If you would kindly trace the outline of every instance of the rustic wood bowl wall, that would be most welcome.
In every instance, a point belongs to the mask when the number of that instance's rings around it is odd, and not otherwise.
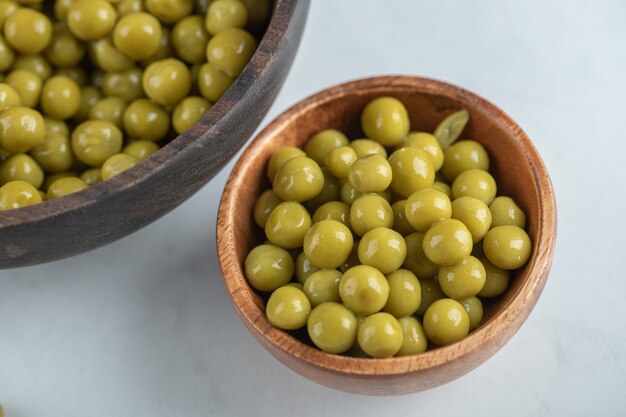
[[[546,168],[530,140],[518,125],[505,113],[481,97],[460,88],[438,81],[412,77],[381,77],[356,81],[327,89],[299,103],[278,117],[255,139],[234,168],[224,192],[218,216],[217,234],[218,254],[226,287],[237,312],[248,329],[266,350],[292,370],[321,384],[344,391],[374,395],[410,393],[438,386],[466,374],[496,353],[514,334],[528,317],[545,284],[552,260],[556,229],[556,212],[554,194]],[[452,112],[461,109],[468,109],[472,117],[462,137],[475,139],[485,146],[491,157],[491,171],[497,181],[500,194],[513,197],[527,213],[528,223],[527,230],[534,244],[531,258],[524,268],[512,274],[511,286],[504,295],[485,303],[485,314],[482,324],[466,338],[455,344],[430,350],[420,355],[385,359],[361,359],[325,353],[272,326],[266,318],[263,299],[247,285],[243,270],[243,262],[250,249],[264,239],[262,231],[255,225],[252,215],[255,200],[262,190],[269,186],[265,173],[266,163],[271,153],[285,145],[302,146],[311,135],[326,128],[336,128],[346,132],[353,138],[360,137],[359,116],[367,102],[380,95],[391,95],[398,98],[407,106],[414,129],[433,131],[439,121]]]
[[[269,26],[251,61],[230,89],[195,125],[142,163],[109,180],[67,197],[16,210],[0,212],[0,268],[9,268],[47,262],[84,252],[116,240],[148,224],[177,206],[213,177],[245,143],[263,118],[283,83],[294,58],[304,27],[310,0],[277,0]]]

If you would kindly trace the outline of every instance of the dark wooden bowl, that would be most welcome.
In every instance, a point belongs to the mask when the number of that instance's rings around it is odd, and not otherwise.
[[[93,249],[118,239],[148,224],[177,206],[212,178],[244,144],[260,123],[281,87],[290,68],[303,32],[310,0],[277,0],[269,26],[250,62],[229,90],[194,126],[137,166],[111,179],[68,197],[17,210],[1,212],[0,217],[0,269],[36,264],[63,258]]]
[[[344,391],[373,395],[410,393],[438,386],[466,374],[496,353],[517,331],[531,312],[545,284],[552,261],[556,229],[556,209],[553,189],[544,164],[530,140],[518,125],[505,113],[481,97],[460,88],[442,82],[421,78],[397,76],[366,79],[332,87],[302,101],[278,117],[255,139],[237,163],[227,183],[218,214],[217,233],[218,255],[227,289],[237,312],[250,332],[277,359],[296,372],[321,384]],[[498,182],[499,194],[512,196],[527,213],[529,234],[534,244],[532,257],[524,268],[514,273],[510,288],[503,296],[485,303],[485,315],[482,324],[466,338],[455,344],[430,350],[420,355],[385,359],[361,359],[325,353],[272,326],[266,318],[263,300],[247,284],[243,271],[243,262],[249,250],[263,239],[262,231],[254,224],[252,213],[255,200],[262,190],[269,186],[265,173],[266,163],[271,153],[285,145],[302,146],[311,135],[323,129],[334,128],[347,132],[354,138],[360,136],[359,115],[367,102],[380,95],[396,96],[407,106],[414,129],[433,131],[439,121],[452,112],[461,109],[468,109],[472,117],[462,137],[475,139],[485,146],[491,157],[491,171]]]

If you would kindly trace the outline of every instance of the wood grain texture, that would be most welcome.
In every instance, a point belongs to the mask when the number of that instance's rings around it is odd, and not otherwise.
[[[504,112],[477,95],[446,83],[423,78],[396,76],[360,80],[332,87],[302,101],[282,114],[258,135],[238,161],[226,185],[218,214],[217,235],[218,255],[226,286],[236,310],[247,328],[267,351],[294,371],[323,385],[350,392],[375,395],[411,393],[444,384],[471,371],[497,352],[516,332],[530,314],[545,284],[552,261],[556,235],[556,210],[554,194],[548,173],[538,153],[522,129]],[[262,190],[269,186],[265,174],[266,163],[272,152],[286,145],[302,146],[311,135],[326,128],[334,128],[347,132],[352,139],[360,136],[359,116],[366,103],[380,95],[393,95],[407,105],[413,129],[432,131],[443,118],[452,112],[464,108],[469,110],[472,119],[461,137],[477,140],[490,152],[493,173],[499,186],[499,194],[513,197],[527,213],[529,234],[534,244],[532,257],[524,268],[514,273],[509,290],[502,296],[486,303],[484,320],[480,327],[459,343],[434,349],[415,356],[384,359],[362,359],[324,353],[271,326],[265,315],[263,301],[247,284],[243,271],[243,262],[249,250],[263,239],[262,231],[254,224],[252,213],[255,200]]]
[[[64,198],[17,210],[0,212],[0,269],[36,264],[63,258],[93,249],[118,239],[150,223],[180,204],[214,176],[245,143],[263,118],[281,87],[290,68],[302,35],[309,6],[309,0],[278,0],[267,30],[250,62],[229,90],[196,124],[182,135],[177,137],[155,154],[130,170],[83,191]]]

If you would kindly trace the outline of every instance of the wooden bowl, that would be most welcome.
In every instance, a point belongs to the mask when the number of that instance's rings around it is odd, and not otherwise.
[[[118,239],[148,224],[177,206],[212,178],[244,144],[257,127],[280,89],[290,68],[303,32],[310,0],[277,0],[270,23],[251,61],[225,95],[192,127],[145,161],[113,178],[70,196],[17,210],[1,212],[0,217],[0,268],[8,268],[52,261],[90,250]]]
[[[435,387],[464,375],[491,357],[512,337],[529,315],[545,284],[552,261],[556,230],[556,212],[554,194],[546,168],[530,140],[518,125],[501,110],[481,97],[453,85],[429,79],[397,76],[365,79],[329,88],[302,101],[282,114],[257,136],[235,166],[224,191],[217,219],[217,249],[226,287],[237,312],[248,329],[267,351],[292,370],[318,383],[344,391],[373,395],[410,393]],[[265,175],[266,164],[271,153],[285,145],[302,146],[312,134],[327,128],[335,128],[348,133],[350,138],[361,137],[359,115],[367,102],[381,95],[390,95],[398,98],[407,106],[413,130],[433,131],[439,121],[452,112],[461,109],[468,109],[472,117],[462,137],[475,139],[484,145],[491,157],[491,171],[498,183],[499,194],[513,197],[527,213],[528,221],[527,229],[534,245],[530,260],[524,268],[513,273],[510,287],[504,295],[485,303],[485,314],[482,325],[459,343],[433,349],[419,355],[384,359],[363,359],[325,353],[272,326],[266,318],[263,299],[250,288],[244,276],[243,263],[250,249],[264,239],[262,231],[255,225],[252,214],[255,201],[260,192],[270,186]]]

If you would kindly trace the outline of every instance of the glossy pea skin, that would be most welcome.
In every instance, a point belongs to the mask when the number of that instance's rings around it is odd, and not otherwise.
[[[474,296],[461,300],[459,302],[464,308],[468,315],[470,323],[470,331],[471,331],[478,327],[482,321],[483,315],[483,307],[482,303],[478,297]]]
[[[497,188],[495,180],[488,172],[477,169],[472,169],[461,172],[456,178],[452,184],[452,190],[453,198],[456,199],[465,196],[473,197],[479,199],[489,206],[495,197],[497,192]]]
[[[339,303],[331,302],[327,302],[316,306],[311,312],[307,324],[308,335],[314,344],[324,352],[337,354],[345,352],[353,346],[357,335],[357,320],[353,312]]]
[[[177,22],[186,16],[192,13],[194,6],[194,0],[145,0],[145,4],[146,10],[158,18],[162,22],[166,24],[172,24]]]
[[[350,211],[350,224],[355,233],[360,236],[364,235],[368,231],[380,227],[392,228],[393,224],[393,211],[387,200],[376,194],[364,194],[355,200],[351,206]]]
[[[506,225],[513,225],[524,229],[526,225],[526,216],[524,212],[512,198],[503,196],[495,198],[489,206],[489,209],[493,220],[490,227],[494,227]]]
[[[208,62],[232,77],[238,76],[250,60],[257,47],[256,40],[247,32],[241,29],[235,28],[231,28],[222,31],[216,35],[208,42],[207,49],[207,58]]]
[[[315,196],[307,201],[305,204],[307,208],[310,212],[314,212],[319,207],[326,203],[339,200],[341,183],[340,180],[333,176],[326,167],[320,167],[323,175],[323,183],[322,190]]]
[[[102,97],[101,93],[96,87],[92,86],[83,86],[80,90],[80,102],[79,107],[77,112],[73,117],[72,121],[76,123],[80,123],[88,119],[88,116],[91,109]]]
[[[131,155],[123,153],[118,153],[108,158],[103,164],[101,170],[101,176],[104,181],[123,172],[131,168],[140,162],[138,159]]]
[[[420,279],[425,278],[430,278],[436,275],[439,267],[428,259],[423,249],[424,233],[418,232],[413,232],[404,237],[407,248],[407,254],[402,267],[411,271]]]
[[[172,44],[177,56],[189,64],[203,63],[206,57],[206,46],[210,38],[205,28],[203,16],[197,15],[191,15],[180,20],[172,29],[170,37]]]
[[[391,205],[393,212],[394,220],[393,229],[399,233],[403,236],[406,236],[416,231],[406,219],[405,210],[406,200],[398,200]]]
[[[67,171],[59,173],[51,174],[46,176],[42,186],[39,188],[47,193],[51,185],[58,180],[64,178],[78,178],[77,173],[73,171]],[[45,195],[46,199],[47,199],[47,194]]]
[[[227,29],[234,28],[243,28],[246,26],[248,19],[248,15],[246,7],[240,1],[234,0],[214,0],[209,6],[206,14],[205,27],[210,34],[215,35]]]
[[[158,61],[170,58],[175,58],[175,54],[170,37],[171,32],[169,28],[164,25],[161,29],[161,35],[159,41],[157,50],[147,59],[141,60],[141,67],[146,68],[150,65]]]
[[[307,320],[311,310],[311,305],[306,295],[299,289],[292,286],[284,286],[275,290],[269,298],[266,307],[266,312],[268,319],[272,325],[281,329],[290,330],[295,330],[303,327],[307,324]]]
[[[19,95],[15,89],[9,85],[5,83],[0,83],[0,111],[2,111],[12,107],[21,106],[21,100]]]
[[[299,283],[304,284],[309,276],[320,269],[311,262],[306,256],[304,252],[301,252],[297,257],[294,265],[296,278]]]
[[[5,39],[14,50],[22,54],[29,55],[37,54],[41,52],[47,47],[51,40],[52,36],[52,25],[49,18],[43,14],[35,10],[23,7],[15,11],[5,18],[3,31]]]
[[[120,152],[123,140],[121,131],[112,123],[105,121],[90,120],[82,123],[73,130],[71,139],[72,149],[75,155],[81,162],[94,167],[102,165],[107,159],[115,154]]]
[[[48,187],[47,196],[47,200],[51,200],[57,198],[63,197],[80,191],[90,187],[80,179],[75,177],[67,177],[65,178],[61,178],[55,181]]]
[[[81,105],[81,94],[80,87],[73,81],[69,78],[64,76],[53,76],[44,82],[41,94],[40,103],[42,109],[47,116],[57,119],[63,120],[71,118],[77,114]]]
[[[424,314],[423,325],[428,340],[435,344],[440,346],[447,345],[460,341],[469,334],[470,324],[469,316],[463,306],[458,302],[451,299],[445,298],[433,302]]]
[[[42,142],[30,151],[30,154],[45,171],[51,173],[56,173],[69,170],[73,166],[74,159],[69,138],[60,133],[51,132],[47,132]]]
[[[19,106],[12,107],[0,112],[0,147],[11,153],[16,153],[25,152],[32,149],[37,146],[44,140],[45,134],[45,127],[43,118],[38,111],[26,107]]]
[[[340,271],[333,269],[321,269],[310,274],[304,283],[303,290],[310,301],[311,305],[315,307],[325,302],[341,302],[339,291],[339,284],[342,274]]]
[[[17,2],[8,0],[0,1],[0,31],[3,29],[4,23],[7,17],[13,13],[20,8],[19,4]]]
[[[366,265],[358,265],[345,271],[340,281],[339,290],[342,301],[356,314],[362,314],[366,315],[375,313],[381,310],[386,304],[389,294],[389,285],[385,277],[381,272],[374,268]]]
[[[340,201],[331,201],[322,205],[316,209],[312,217],[313,224],[322,220],[334,220],[339,222],[348,227],[350,227],[350,206],[347,204]]]
[[[465,225],[461,222],[455,219],[446,219],[440,221],[432,226],[424,235],[423,248],[426,255],[431,262],[441,266],[447,266],[457,264],[470,255],[473,247],[471,234]]]
[[[444,161],[444,153],[436,137],[430,133],[422,132],[411,132],[403,141],[400,146],[407,147],[412,147],[423,151],[429,158],[435,172],[440,170]]]
[[[483,256],[479,258],[486,272],[486,278],[484,286],[478,294],[478,296],[488,298],[496,297],[504,293],[508,287],[510,279],[509,271],[504,269],[499,268],[492,264],[489,260]]]
[[[441,299],[446,298],[446,295],[441,289],[437,278],[432,278],[428,279],[420,279],[421,297],[421,302],[416,314],[422,318],[430,305],[436,301]]]
[[[389,161],[393,174],[393,178],[391,182],[391,186],[394,191],[403,196],[407,197],[418,190],[429,188],[433,185],[435,177],[435,172],[428,156],[422,151],[418,149],[410,147],[405,147],[397,150],[390,155]]]
[[[53,31],[51,41],[45,52],[46,57],[51,64],[57,67],[70,67],[78,65],[85,55],[85,47],[83,43],[72,34],[65,24],[58,23],[53,26]]]
[[[182,99],[176,106],[172,115],[172,125],[178,134],[182,134],[200,119],[211,107],[211,103],[207,100],[201,97],[191,96]]]
[[[8,182],[0,187],[0,211],[16,209],[29,206],[43,202],[38,190],[31,184],[27,182],[19,180]],[[0,408],[0,410],[0,416],[2,413]]]
[[[324,184],[324,176],[318,164],[310,158],[306,157],[296,157],[288,160],[280,167],[274,179],[273,185],[273,189],[276,194],[284,200],[289,201],[296,201],[300,202],[312,199],[322,191]]]
[[[50,77],[52,74],[52,68],[50,64],[46,58],[40,54],[35,55],[20,55],[16,56],[11,70],[16,70],[20,69],[29,71],[34,73],[43,81]],[[61,70],[57,67],[57,71]]]
[[[157,19],[149,13],[140,12],[130,13],[120,18],[115,27],[113,35],[113,42],[117,49],[132,60],[144,60],[152,56],[158,50],[161,39],[161,25]]]
[[[129,104],[124,111],[123,118],[123,124],[125,132],[131,137],[143,140],[157,141],[163,139],[167,134],[170,128],[170,118],[166,111],[160,106],[146,99],[137,99]]]
[[[142,161],[146,159],[155,153],[161,148],[155,143],[150,141],[142,140],[138,140],[127,144],[122,150],[123,153],[130,155],[136,158],[137,160]]]
[[[348,146],[341,146],[333,149],[327,153],[324,159],[325,166],[334,176],[340,179],[347,178],[352,164],[358,159],[355,150]]]
[[[371,357],[378,358],[385,358],[394,356],[399,351],[402,346],[403,338],[403,331],[401,326],[397,319],[390,314],[383,312],[379,312],[366,317],[359,326],[357,339],[360,348]]]
[[[45,116],[43,116],[46,132],[47,133],[53,132],[54,133],[59,133],[69,138],[70,134],[69,128],[66,122],[61,120],[53,119]]]
[[[492,215],[488,206],[481,200],[471,197],[464,196],[454,200],[452,203],[452,218],[459,220],[466,226],[472,235],[473,243],[477,243],[482,240],[491,226],[492,222]]]
[[[71,31],[75,36],[84,41],[91,41],[103,38],[109,35],[113,29],[117,18],[117,12],[109,2],[102,0],[78,0],[70,5],[67,11],[67,16],[66,21]]]
[[[106,97],[99,100],[89,109],[88,116],[89,120],[99,120],[108,121],[114,124],[121,129],[123,126],[123,115],[127,105],[126,101],[122,98],[118,97]]]
[[[288,160],[295,157],[299,156],[306,157],[306,153],[300,149],[296,147],[291,146],[287,146],[279,149],[272,154],[269,159],[267,167],[267,175],[269,180],[273,182],[277,172],[282,165]]]
[[[174,105],[187,96],[191,88],[191,79],[189,69],[186,64],[179,60],[172,58],[168,58],[150,64],[145,70],[142,77],[142,85],[145,92],[148,97],[157,103],[165,106]]]
[[[387,160],[379,154],[373,154],[362,157],[356,160],[351,166],[348,173],[348,179],[351,185],[358,191],[362,193],[371,193],[382,192],[386,190],[392,182],[392,168]]]
[[[339,197],[341,201],[349,205],[351,205],[360,197],[364,195],[364,194],[355,189],[352,185],[347,179],[343,179],[340,183]],[[391,194],[388,189],[382,192],[375,193],[384,199],[388,202],[392,201],[391,200]]]
[[[505,225],[493,228],[487,233],[483,241],[483,248],[485,255],[489,261],[499,268],[510,270],[520,268],[527,262],[530,257],[532,249],[532,243],[527,233],[522,229],[516,226],[510,225]]]
[[[389,313],[398,318],[414,314],[418,309],[421,302],[421,289],[420,284],[416,276],[408,270],[404,269],[399,269],[386,276],[390,288],[388,300],[383,309],[385,312]]]
[[[416,231],[425,232],[434,224],[440,220],[449,219],[452,213],[452,205],[449,198],[443,193],[433,188],[428,188],[415,191],[409,196],[404,207],[406,220]]]
[[[199,68],[197,80],[198,88],[202,96],[211,102],[215,102],[219,100],[226,91],[228,90],[235,80],[235,77],[230,76],[220,69],[210,63],[206,63]]]
[[[101,168],[97,167],[99,168],[93,168],[85,170],[80,176],[80,178],[83,182],[89,186],[92,186],[102,181],[101,170]]]
[[[16,58],[15,53],[4,37],[0,33],[0,71],[3,72],[12,67],[14,63]]]
[[[111,96],[120,97],[129,102],[131,102],[145,96],[141,85],[142,71],[138,68],[134,67],[127,70],[119,72],[106,72],[103,76],[101,89],[104,96]],[[93,83],[97,87],[97,82],[95,79]]]
[[[426,351],[428,343],[426,335],[420,322],[416,318],[409,316],[397,319],[402,329],[403,339],[401,347],[396,354],[396,356],[405,356],[418,354]]]
[[[348,146],[353,148],[358,158],[360,158],[372,154],[379,154],[385,158],[389,157],[388,156],[386,149],[379,143],[370,139],[357,139],[350,142]]]
[[[489,170],[490,163],[488,154],[484,147],[478,142],[470,140],[464,140],[455,142],[444,151],[444,162],[442,166],[441,171],[444,176],[448,181],[452,181],[462,172],[471,169],[480,169],[485,171]]]
[[[353,247],[347,259],[346,260],[339,268],[340,271],[345,273],[347,270],[355,266],[360,265],[360,262],[358,258],[358,244],[361,242],[357,240],[357,241],[354,242]]]
[[[90,43],[90,56],[92,61],[101,69],[108,72],[116,72],[128,70],[134,66],[134,61],[118,50],[111,39],[107,38]]]
[[[323,220],[314,223],[306,233],[303,242],[303,250],[307,258],[316,266],[320,268],[337,268],[346,260],[352,249],[353,243],[353,239],[351,231],[343,224],[334,220]]]
[[[349,142],[346,136],[340,131],[333,129],[327,129],[313,135],[306,143],[304,149],[307,155],[314,160],[322,167],[325,163],[325,158],[330,151],[340,147],[347,146]]]
[[[410,123],[408,113],[403,104],[398,100],[392,97],[380,97],[369,102],[364,109],[361,115],[361,123],[362,129],[367,137],[378,142],[383,146],[390,147],[398,145],[409,132]]]
[[[438,278],[440,286],[444,293],[450,298],[457,300],[463,299],[477,295],[484,286],[486,278],[486,273],[483,265],[476,257],[470,256],[459,263],[451,266],[443,266],[439,269]]]
[[[305,235],[311,226],[311,219],[309,214],[305,208],[299,203],[291,201],[287,201],[277,205],[268,217],[265,226],[265,233],[270,242],[286,249],[294,249],[303,246]]]
[[[294,271],[294,266],[292,257],[287,251],[279,247],[268,244],[264,244],[256,247],[250,251],[244,263],[245,276],[252,287],[260,291],[272,291],[288,283],[293,275]]]
[[[359,261],[364,265],[368,265],[375,268],[384,274],[388,274],[399,269],[405,259],[407,251],[405,240],[399,233],[389,228],[383,227],[378,227],[365,233],[359,243],[358,250]]]
[[[14,88],[17,92],[19,94],[22,105],[26,107],[33,108],[37,107],[40,98],[42,86],[42,81],[37,74],[31,71],[18,69],[12,71],[5,77],[4,82]]]
[[[259,227],[264,228],[266,223],[267,219],[276,206],[283,202],[272,190],[266,190],[258,197],[255,203],[254,212],[254,218],[255,222]]]

